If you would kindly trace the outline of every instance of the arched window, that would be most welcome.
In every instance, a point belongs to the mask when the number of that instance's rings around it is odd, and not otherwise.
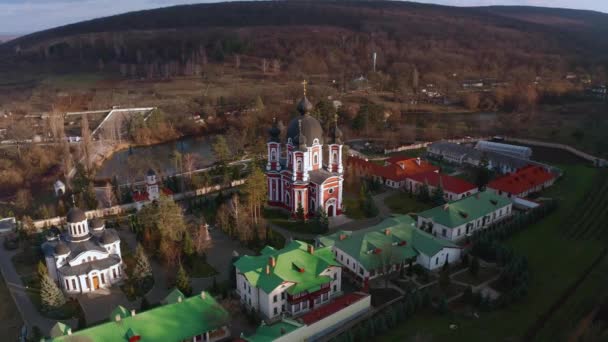
[[[333,163],[337,164],[338,162],[338,156],[337,152],[334,151],[333,154]]]
[[[313,160],[313,164],[316,165],[318,164],[318,153],[314,153]]]
[[[301,172],[303,171],[302,166],[302,161],[303,160],[299,159],[297,161],[297,166],[296,170],[297,172]]]
[[[271,161],[276,161],[276,151],[277,150],[273,149],[271,151]]]

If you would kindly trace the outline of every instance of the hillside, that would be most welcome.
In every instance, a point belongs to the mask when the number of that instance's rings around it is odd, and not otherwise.
[[[223,62],[235,55],[279,60],[283,69],[298,74],[358,75],[370,71],[372,51],[378,52],[378,68],[388,74],[398,74],[415,66],[425,75],[428,82],[445,83],[448,76],[456,73],[463,77],[493,77],[505,79],[538,75],[559,77],[570,70],[595,75],[599,67],[608,65],[608,41],[602,38],[608,30],[608,15],[596,12],[522,7],[459,8],[406,2],[362,1],[305,1],[273,2],[255,1],[188,5],[128,13],[69,25],[31,34],[0,45],[1,60],[0,71],[24,67],[52,71],[98,70],[132,71],[139,76],[165,76],[191,73],[199,63]]]

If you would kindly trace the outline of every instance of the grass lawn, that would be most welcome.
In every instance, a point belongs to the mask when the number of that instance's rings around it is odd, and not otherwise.
[[[0,278],[0,303],[2,303],[0,306],[0,330],[3,334],[3,338],[7,341],[16,341],[19,335],[23,323],[20,314],[17,309],[12,297],[4,280],[1,276]]]
[[[317,221],[317,220],[313,218],[305,222],[298,220],[294,220],[290,218],[289,214],[277,209],[269,209],[265,208],[264,211],[264,218],[270,222],[276,225],[291,231],[305,233],[314,234],[318,234],[325,233],[325,229],[323,229]]]
[[[433,206],[432,204],[424,203],[417,200],[415,198],[404,192],[397,192],[387,197],[386,197],[384,201],[386,205],[390,208],[392,212],[403,214],[415,213],[423,211],[432,208]]]
[[[345,214],[349,219],[359,220],[373,217],[366,214],[363,210],[360,205],[359,199],[359,195],[347,192],[343,196],[343,202],[345,209]]]
[[[594,176],[601,171],[583,166],[561,165],[566,174],[555,186],[547,190],[543,195],[560,199],[560,207],[545,219],[529,227],[517,235],[507,240],[507,244],[518,254],[528,256],[531,278],[529,293],[527,297],[503,310],[483,313],[478,320],[455,315],[442,316],[423,313],[415,317],[380,339],[386,341],[407,340],[419,333],[433,337],[433,341],[454,340],[478,341],[507,340],[519,340],[536,321],[580,275],[583,270],[590,265],[600,252],[602,245],[599,241],[570,240],[562,235],[560,225],[571,215],[575,214],[576,203],[580,202],[593,185]],[[459,328],[455,330],[448,329],[451,323],[458,324]],[[593,292],[589,294],[580,293],[580,295],[594,296]],[[544,328],[551,330],[553,325]]]

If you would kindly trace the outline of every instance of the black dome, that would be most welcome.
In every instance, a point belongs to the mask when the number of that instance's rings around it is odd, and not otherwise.
[[[92,219],[90,223],[90,227],[93,229],[100,229],[104,227],[104,223],[103,220],[97,217],[96,217]]]
[[[155,176],[156,174],[154,170],[153,169],[149,169],[147,172],[147,176]]]
[[[100,241],[102,245],[110,244],[119,240],[118,236],[115,234],[110,233],[107,229],[101,236]]]
[[[302,133],[305,138],[307,146],[312,146],[315,139],[318,139],[319,144],[323,144],[323,130],[318,120],[310,115],[301,115],[293,119],[292,119],[288,126],[287,133],[287,138],[291,138],[293,144],[297,146],[300,143],[299,140],[300,131],[299,126],[300,125],[299,121],[301,120]]]
[[[86,216],[84,212],[80,209],[76,207],[72,207],[69,211],[67,215],[67,222],[70,223],[74,223],[81,222],[85,220],[86,220]]]
[[[310,101],[308,100],[306,96],[304,96],[300,101],[297,106],[297,109],[302,115],[306,113],[309,113],[314,107]]]
[[[58,242],[54,249],[54,253],[57,255],[64,255],[70,253],[70,249],[69,248],[64,242],[60,241],[61,242]]]

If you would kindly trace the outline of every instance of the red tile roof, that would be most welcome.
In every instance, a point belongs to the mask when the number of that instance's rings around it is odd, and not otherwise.
[[[419,164],[417,158],[413,158],[393,157],[386,160],[389,165],[380,165],[361,158],[354,157],[350,157],[347,162],[350,167],[360,167],[365,173],[396,181],[404,180],[409,176],[416,174],[430,172],[435,172],[439,170],[439,168],[421,159]]]
[[[426,183],[430,186],[437,187],[441,184],[444,191],[460,194],[473,190],[477,187],[475,185],[464,180],[459,178],[447,175],[434,172],[428,172],[410,176],[408,178],[414,181],[422,183]]]
[[[331,302],[307,313],[298,318],[305,324],[310,325],[335,313],[345,308],[358,301],[366,296],[366,294],[360,293],[349,293],[337,298]]]
[[[554,179],[554,175],[547,171],[543,167],[532,165],[528,165],[514,173],[503,176],[492,181],[488,185],[489,188],[516,195],[523,193]]]
[[[147,201],[149,200],[149,196],[147,192],[148,191],[139,192],[141,191],[137,191],[132,194],[132,197],[134,202]],[[173,195],[173,192],[169,189],[164,187],[161,191],[166,195],[168,196]]]

